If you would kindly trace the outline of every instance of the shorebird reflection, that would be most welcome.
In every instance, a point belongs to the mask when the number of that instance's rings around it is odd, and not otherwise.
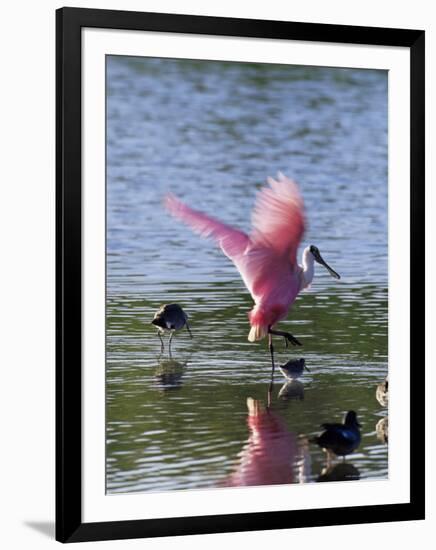
[[[155,372],[155,378],[157,387],[164,392],[181,388],[183,375],[188,362],[180,362],[170,358],[159,362]]]
[[[345,462],[341,462],[337,464],[327,464],[323,469],[316,481],[318,482],[341,481],[355,481],[360,479],[360,471],[352,464]]]
[[[304,400],[304,386],[302,382],[298,380],[288,380],[281,388],[278,394],[279,398],[285,401],[290,400]]]

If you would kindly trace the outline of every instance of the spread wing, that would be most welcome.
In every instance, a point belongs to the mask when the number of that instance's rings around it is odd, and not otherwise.
[[[237,261],[238,257],[243,254],[250,241],[249,237],[243,232],[225,224],[199,211],[190,208],[172,194],[167,194],[164,200],[164,204],[172,215],[189,226],[197,233],[206,238],[209,237],[215,240],[220,246],[225,255],[229,257],[232,261]]]
[[[189,207],[170,193],[165,197],[164,204],[171,214],[203,237],[210,237],[218,243],[225,255],[231,259],[239,271],[246,286],[255,300],[264,295],[270,295],[273,291],[278,295],[294,297],[298,290],[298,282],[292,276],[292,268],[296,263],[296,253],[303,234],[305,225],[303,202],[296,183],[279,173],[277,181],[271,178],[267,179],[270,187],[264,187],[259,193],[252,216],[253,229],[250,237],[243,232]]]
[[[277,256],[281,257],[285,256],[295,266],[297,250],[303,236],[305,227],[304,204],[296,183],[279,172],[278,179],[268,178],[269,187],[265,187],[260,190],[252,215],[252,222],[253,228],[251,236],[253,243],[261,245],[271,249]]]
[[[172,194],[168,194],[164,200],[165,206],[172,215],[190,227],[195,232],[205,238],[212,238],[221,248],[224,253],[236,266],[247,288],[255,300],[261,292],[267,290],[263,287],[272,278],[267,276],[272,271],[278,275],[280,266],[275,264],[281,261],[270,248],[253,244],[248,236],[243,232],[227,225],[201,212],[189,207]]]

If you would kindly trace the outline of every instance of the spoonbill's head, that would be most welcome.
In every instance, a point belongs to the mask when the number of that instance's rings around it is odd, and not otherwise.
[[[322,257],[319,250],[315,245],[311,245],[310,247],[310,251],[316,261],[327,269],[331,276],[337,279],[340,279],[340,275],[330,267]]]

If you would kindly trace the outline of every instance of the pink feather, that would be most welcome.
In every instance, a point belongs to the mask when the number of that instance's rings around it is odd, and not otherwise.
[[[258,194],[256,204],[252,214],[252,223],[253,227],[252,238],[253,242],[259,243],[271,248],[280,256],[285,254],[292,263],[296,264],[296,253],[305,229],[304,208],[303,200],[296,183],[279,172],[277,181],[269,176],[268,181],[270,188],[264,187]]]
[[[167,194],[164,200],[165,206],[173,216],[190,226],[195,232],[206,238],[211,237],[220,245],[224,253],[231,259],[243,253],[249,241],[248,236],[244,233],[189,207],[179,200],[172,194]]]

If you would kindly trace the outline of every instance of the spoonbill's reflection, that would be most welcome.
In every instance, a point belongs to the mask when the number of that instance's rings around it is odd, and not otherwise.
[[[264,408],[259,401],[249,397],[247,401],[248,413],[247,420],[249,431],[249,436],[242,450],[239,454],[239,462],[235,470],[224,483],[225,486],[248,486],[282,484],[294,483],[294,467],[298,451],[298,447],[295,434],[289,430],[283,418],[268,408]]]
[[[301,484],[309,482],[311,479],[312,473],[311,471],[312,463],[309,446],[310,441],[306,435],[299,435],[299,454],[296,462],[297,470],[298,482]]]

